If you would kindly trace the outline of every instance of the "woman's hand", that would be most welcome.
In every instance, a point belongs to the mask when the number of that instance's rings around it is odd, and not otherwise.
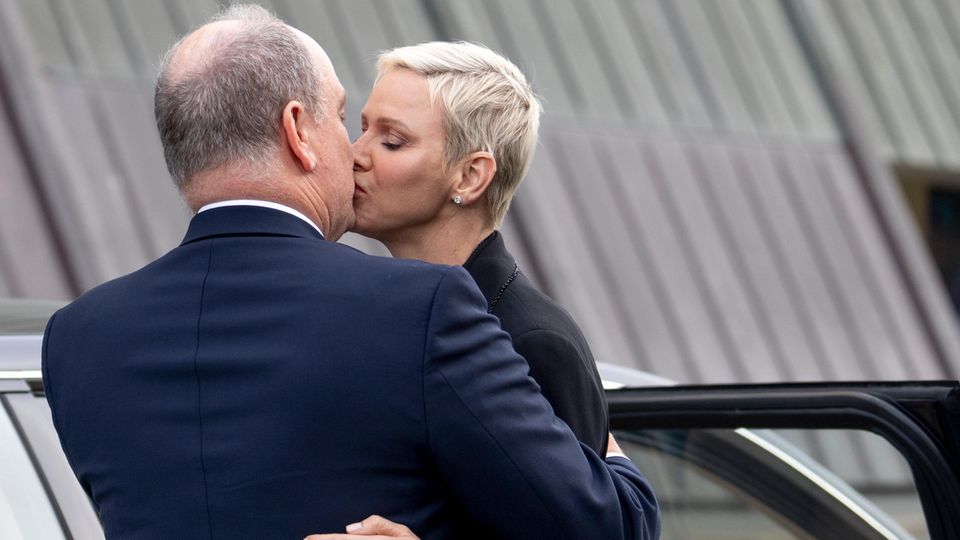
[[[410,540],[421,540],[409,528],[376,515],[372,515],[358,523],[351,524],[346,527],[347,534],[338,533],[328,534],[316,534],[308,536],[303,540],[356,540],[356,536],[364,536],[377,540],[384,540],[394,538]]]

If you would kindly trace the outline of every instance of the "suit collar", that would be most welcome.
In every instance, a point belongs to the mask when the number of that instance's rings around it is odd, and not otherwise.
[[[324,238],[309,224],[295,216],[276,209],[251,206],[227,206],[204,211],[193,217],[182,244],[186,244],[207,238],[219,236],[271,235],[317,239]]]
[[[494,231],[490,236],[483,240],[463,265],[465,269],[469,272],[489,303],[491,302],[498,292],[511,277],[516,267],[515,259],[506,249],[502,236],[498,231]]]
[[[211,209],[230,206],[253,206],[271,208],[282,211],[297,217],[305,222],[322,234],[318,226],[314,223],[301,212],[291,207],[278,203],[270,201],[255,199],[232,199],[208,204],[200,208],[197,212],[198,214]]]

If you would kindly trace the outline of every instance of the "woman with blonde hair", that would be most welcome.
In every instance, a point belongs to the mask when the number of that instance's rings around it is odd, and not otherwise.
[[[459,42],[433,42],[386,51],[378,59],[378,78],[362,113],[362,136],[354,143],[355,175],[354,207],[357,219],[353,231],[384,243],[394,257],[418,259],[434,263],[464,266],[476,282],[518,352],[527,359],[533,377],[558,416],[568,424],[579,439],[603,457],[609,444],[607,407],[594,359],[578,326],[567,312],[532,284],[505,247],[502,235],[497,231],[532,160],[538,136],[541,106],[522,72],[511,61],[481,45]]]

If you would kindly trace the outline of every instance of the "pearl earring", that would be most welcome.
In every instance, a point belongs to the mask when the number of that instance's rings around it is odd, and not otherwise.
[[[462,203],[462,199],[460,195],[455,195],[453,198],[453,202],[457,205],[461,205]]]

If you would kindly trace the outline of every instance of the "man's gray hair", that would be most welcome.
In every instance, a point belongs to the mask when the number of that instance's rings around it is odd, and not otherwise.
[[[323,96],[320,87],[321,75],[307,48],[293,30],[262,7],[253,5],[235,5],[217,15],[212,21],[237,21],[238,27],[221,31],[204,52],[206,57],[191,63],[189,69],[171,69],[171,61],[185,38],[174,44],[163,58],[155,92],[155,114],[167,166],[178,188],[183,189],[194,175],[232,163],[262,165],[280,141],[282,111],[289,101],[299,100],[312,115],[319,119],[323,114]]]

